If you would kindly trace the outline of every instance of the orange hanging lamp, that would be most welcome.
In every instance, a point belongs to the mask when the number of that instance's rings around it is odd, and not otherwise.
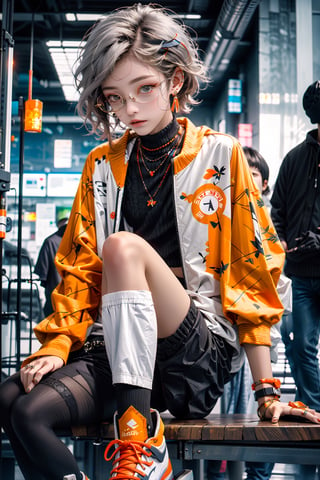
[[[28,100],[25,101],[25,103],[24,132],[30,132],[41,133],[42,129],[42,115],[43,105],[42,101],[36,99],[32,99],[32,93],[33,71],[33,55],[34,33],[34,22],[32,18],[31,34],[30,55],[29,82],[28,95]]]

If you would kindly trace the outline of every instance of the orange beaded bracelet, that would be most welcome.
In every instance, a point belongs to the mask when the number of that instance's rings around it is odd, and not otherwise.
[[[279,389],[281,385],[281,381],[279,379],[275,378],[263,378],[259,380],[251,384],[253,385],[251,386],[253,391],[255,390],[256,386],[263,384],[269,384],[273,386],[274,388]]]

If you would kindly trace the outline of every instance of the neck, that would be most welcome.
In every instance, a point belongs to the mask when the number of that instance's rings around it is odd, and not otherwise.
[[[164,128],[160,131],[154,134],[142,136],[140,138],[142,146],[148,148],[156,148],[166,144],[168,142],[177,134],[179,129],[179,125],[176,119],[177,118],[173,118],[171,122]]]
[[[320,144],[320,122],[318,125],[318,133],[317,140]]]

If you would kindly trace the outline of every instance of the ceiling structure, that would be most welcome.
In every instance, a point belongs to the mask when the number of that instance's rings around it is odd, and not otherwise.
[[[33,52],[32,56],[33,68],[32,97],[43,100],[47,114],[74,114],[74,103],[66,102],[59,79],[47,46],[47,41],[79,41],[94,21],[86,22],[82,21],[72,22],[66,19],[66,13],[90,13],[99,16],[120,7],[134,4],[136,1],[122,0],[37,0],[14,0],[13,17],[14,62],[13,85],[13,99],[17,100],[20,95],[27,100],[30,62],[31,34],[33,29]],[[218,88],[231,72],[237,72],[238,63],[251,46],[252,33],[250,29],[252,17],[260,0],[167,0],[159,3],[178,14],[184,16],[183,20],[194,33],[202,57],[211,71],[211,77],[213,81],[211,89]],[[193,18],[193,14],[201,17]]]

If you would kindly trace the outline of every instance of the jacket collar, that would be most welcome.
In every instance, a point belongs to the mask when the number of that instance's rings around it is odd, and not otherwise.
[[[205,126],[197,127],[188,119],[183,117],[177,119],[180,125],[184,128],[185,132],[184,142],[180,153],[174,158],[174,174],[176,174],[184,169],[198,154],[203,142],[203,138],[213,133],[211,129]],[[108,148],[107,157],[110,163],[111,169],[118,187],[122,188],[124,185],[130,152],[133,145],[132,140],[135,141],[135,135],[131,130],[126,130],[122,137],[113,141],[111,147],[108,143]]]

